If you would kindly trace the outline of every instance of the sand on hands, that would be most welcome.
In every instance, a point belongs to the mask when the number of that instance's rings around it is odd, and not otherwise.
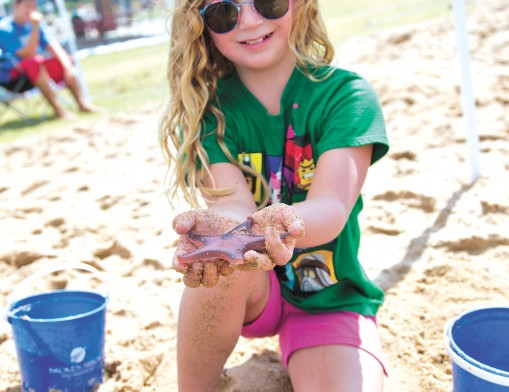
[[[371,168],[364,188],[365,208],[361,216],[363,234],[360,258],[368,274],[386,289],[386,301],[377,315],[389,373],[385,381],[386,391],[450,391],[452,386],[451,365],[441,339],[446,321],[464,311],[481,306],[509,304],[509,201],[507,189],[509,178],[509,1],[503,0],[481,4],[469,12],[470,41],[482,178],[471,182],[468,151],[465,142],[465,126],[461,111],[459,69],[452,20],[446,19],[357,38],[338,48],[338,65],[360,72],[377,88],[383,106],[392,148],[387,157]],[[2,169],[0,180],[0,304],[5,305],[8,296],[29,273],[56,263],[73,261],[88,262],[106,275],[110,294],[106,330],[106,374],[99,391],[176,391],[176,326],[180,295],[183,289],[182,275],[170,268],[177,238],[170,225],[177,211],[172,211],[162,195],[165,166],[157,141],[158,107],[149,107],[133,112],[110,116],[86,126],[71,126],[66,131],[30,137],[0,146]],[[252,340],[240,339],[224,370],[218,391],[291,391],[291,385],[280,363],[277,337]],[[21,382],[10,325],[2,321],[0,325],[0,391],[19,391]],[[73,271],[56,273],[33,289],[62,288],[84,285],[94,288],[101,284],[84,273]]]

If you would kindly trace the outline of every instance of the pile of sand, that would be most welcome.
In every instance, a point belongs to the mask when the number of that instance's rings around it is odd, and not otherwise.
[[[450,362],[441,340],[446,321],[463,311],[480,306],[509,303],[509,199],[506,192],[509,181],[509,6],[508,0],[485,3],[470,12],[469,19],[473,77],[477,106],[477,123],[482,177],[472,183],[459,94],[459,72],[452,21],[445,20],[356,39],[338,49],[339,64],[362,73],[378,90],[386,116],[392,148],[388,156],[371,168],[364,192],[362,259],[368,273],[386,289],[386,301],[379,314],[379,324],[390,375],[386,380],[387,391],[446,391],[451,389]],[[108,306],[105,379],[98,391],[176,391],[175,352],[176,321],[182,277],[170,268],[175,236],[169,225],[174,214],[162,196],[165,165],[156,139],[159,108],[149,107],[137,112],[106,117],[89,126],[72,126],[65,132],[35,136],[0,146],[2,173],[0,180],[0,304],[5,305],[9,294],[31,272],[59,262],[78,261],[92,264],[105,274],[111,298]],[[280,363],[276,337],[256,340],[241,339],[227,364],[219,391],[288,391],[292,390]],[[20,391],[20,378],[10,326],[6,323],[0,324],[0,391]],[[76,270],[52,275],[43,283],[51,288],[62,288],[80,284],[99,285],[98,280]]]

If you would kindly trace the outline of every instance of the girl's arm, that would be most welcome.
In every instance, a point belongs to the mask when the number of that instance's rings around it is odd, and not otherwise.
[[[343,228],[359,195],[365,180],[367,172],[371,162],[372,152],[372,145],[365,146],[333,149],[325,152],[319,158],[311,187],[304,202],[292,206],[300,215],[304,222],[305,236],[298,240],[296,247],[311,247],[326,243],[337,237]]]
[[[360,193],[371,161],[372,149],[371,145],[361,147],[347,148],[337,148],[323,153],[318,161],[312,184],[305,201],[295,204],[290,207],[283,204],[278,204],[267,207],[252,215],[256,226],[266,227],[264,234],[266,243],[267,252],[248,251],[244,256],[245,264],[259,270],[275,264],[283,265],[290,260],[294,247],[304,248],[322,245],[336,238],[343,228]],[[282,244],[278,236],[281,230],[289,232],[290,236],[284,239]],[[275,226],[277,230],[272,230],[270,226]]]
[[[261,228],[272,220],[274,216],[279,215],[278,221],[287,229],[294,230],[293,241],[285,241],[286,247],[278,246],[276,235],[266,234],[268,247],[272,252],[271,256],[272,260],[279,264],[279,260],[288,261],[288,252],[294,246],[302,248],[316,246],[329,242],[336,238],[343,229],[346,223],[354,205],[358,199],[371,162],[373,145],[333,149],[323,153],[318,160],[313,181],[305,201],[292,205],[290,209],[282,210],[277,206],[272,206],[254,214],[256,224],[259,220]],[[239,221],[243,221],[248,216],[255,212],[256,208],[242,172],[233,165],[224,163],[212,165],[211,170],[216,182],[216,187],[234,187],[237,191],[230,195],[219,198],[217,203],[210,204],[210,209],[223,213]],[[301,218],[304,224],[303,237],[299,238],[300,222],[295,227],[291,227],[292,222],[297,219],[292,215],[291,208],[297,213],[297,217]],[[247,258],[253,262],[261,256],[250,253]]]
[[[297,239],[303,235],[303,229],[302,220],[292,208],[282,204],[269,207],[257,212],[257,208],[242,171],[232,164],[226,163],[211,164],[211,173],[214,179],[207,185],[212,186],[213,181],[215,188],[230,188],[235,190],[231,194],[214,198],[207,201],[209,209],[205,210],[192,210],[179,215],[173,220],[173,226],[176,232],[180,235],[174,259],[174,267],[180,272],[184,274],[184,282],[187,286],[196,287],[202,284],[209,287],[216,285],[220,275],[227,276],[233,272],[233,268],[224,260],[203,263],[198,261],[187,264],[178,262],[178,256],[194,250],[196,246],[188,234],[192,231],[205,235],[213,235],[224,234],[251,216],[253,220],[253,234],[265,236],[267,252],[259,253],[253,250],[247,252],[244,256],[244,265],[236,265],[238,269],[256,270],[273,268],[275,264],[285,264],[291,257]],[[287,232],[289,234],[282,241],[278,235]]]
[[[246,220],[246,218],[256,211],[256,205],[250,192],[242,172],[232,164],[226,163],[211,164],[210,170],[214,180],[210,179],[206,185],[212,187],[214,181],[215,188],[230,188],[235,189],[233,193],[228,195],[212,198],[205,197],[208,206],[208,210],[218,214],[208,214],[202,210],[197,210],[186,212],[177,216],[174,222],[174,226],[178,234],[185,234],[191,231],[201,231],[206,230],[208,235],[216,235],[225,233],[231,229],[232,222],[237,224]],[[207,227],[197,227],[198,225],[205,226],[205,220],[215,220]],[[220,217],[224,217],[220,223]]]
[[[234,189],[234,193],[212,199],[207,200],[207,204],[210,209],[228,216],[240,222],[244,221],[246,218],[257,210],[255,203],[244,176],[240,169],[229,163],[219,163],[211,165],[210,169],[215,183],[215,188],[230,188]],[[212,186],[212,182],[210,179],[207,186]]]
[[[178,255],[187,253],[195,249],[196,245],[189,239],[188,232],[195,232],[205,235],[217,235],[226,233],[243,221],[256,210],[256,205],[250,192],[242,172],[232,164],[226,163],[211,164],[210,171],[215,181],[209,180],[207,186],[214,184],[216,188],[233,188],[235,192],[231,194],[207,200],[209,208],[205,210],[191,210],[178,215],[173,222],[174,230],[180,235],[174,259],[174,268],[184,274],[184,283],[190,287],[197,287],[201,285],[212,287],[216,285],[220,275],[229,276],[233,271],[232,267],[225,261],[221,260],[203,263],[199,261],[188,264],[183,264],[178,261]]]
[[[195,246],[187,240],[187,233],[194,230],[206,235],[216,235],[228,231],[251,215],[254,222],[253,228],[260,234],[265,235],[267,252],[259,252],[251,250],[244,255],[245,269],[271,269],[276,264],[285,264],[291,257],[294,247],[309,247],[324,244],[336,238],[342,230],[361,191],[371,161],[372,145],[359,147],[333,149],[322,154],[317,164],[313,181],[305,201],[291,206],[280,204],[273,205],[256,212],[256,206],[241,170],[228,163],[210,165],[216,188],[232,188],[236,190],[231,194],[208,200],[209,209],[189,212],[180,215],[174,219],[174,229],[181,235],[177,252],[187,253]],[[185,274],[184,282],[189,286],[196,287],[200,285],[213,286],[217,283],[219,275],[227,275],[232,272],[231,267],[223,264],[207,263],[203,264],[195,262],[190,265],[175,264],[177,270]],[[289,232],[289,236],[281,240],[279,234]]]

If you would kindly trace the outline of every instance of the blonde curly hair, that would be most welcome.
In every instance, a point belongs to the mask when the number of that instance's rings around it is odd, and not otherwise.
[[[170,100],[160,123],[160,143],[168,162],[168,173],[171,174],[168,195],[171,204],[180,189],[183,193],[184,199],[193,208],[198,208],[200,204],[198,197],[199,192],[210,201],[215,197],[231,193],[234,189],[220,189],[215,186],[210,171],[210,161],[201,141],[204,114],[208,111],[217,119],[217,139],[222,149],[233,164],[240,168],[244,173],[254,175],[262,180],[265,198],[258,208],[263,208],[268,202],[268,186],[263,176],[233,158],[224,143],[225,125],[225,118],[220,108],[210,104],[215,99],[217,79],[234,72],[234,64],[223,56],[211,43],[211,39],[199,10],[205,6],[205,0],[179,0],[173,13],[170,36],[170,46],[167,72]],[[324,23],[319,14],[317,0],[293,0],[293,20],[289,38],[289,45],[296,57],[297,64],[305,73],[308,65],[322,66],[330,64],[334,56],[333,47],[327,35]],[[201,169],[197,168],[197,162],[201,163]],[[212,185],[207,187],[208,179]]]

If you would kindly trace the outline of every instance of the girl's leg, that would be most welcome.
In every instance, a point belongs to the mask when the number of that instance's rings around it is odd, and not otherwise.
[[[180,305],[177,336],[177,359],[179,391],[204,392],[213,390],[220,377],[224,364],[233,350],[239,338],[243,324],[253,321],[263,310],[268,300],[270,291],[270,283],[268,273],[262,271],[244,272],[236,271],[231,275],[220,279],[218,285],[213,288],[185,288]]]
[[[357,392],[364,391],[369,392],[382,391],[384,372],[381,364],[374,356],[363,350],[352,346],[342,345],[330,345],[300,349],[294,352],[289,359],[288,368],[293,387],[295,392],[308,391],[318,391],[322,392],[333,391]]]

